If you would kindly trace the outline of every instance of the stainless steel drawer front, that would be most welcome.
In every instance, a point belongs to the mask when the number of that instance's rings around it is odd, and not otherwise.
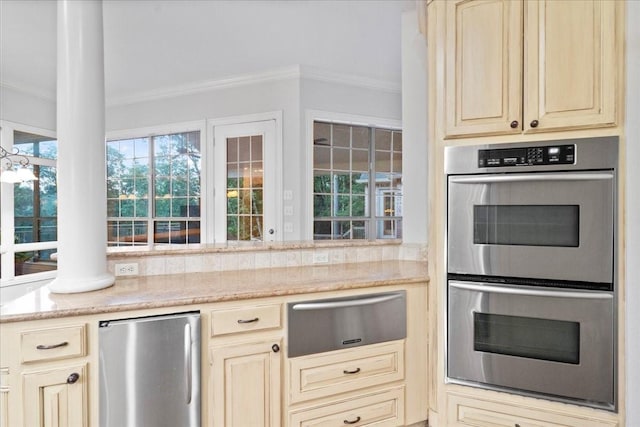
[[[406,338],[406,291],[398,291],[388,293],[370,294],[351,297],[316,300],[302,302],[288,303],[287,307],[288,319],[288,356],[293,357],[401,339]]]

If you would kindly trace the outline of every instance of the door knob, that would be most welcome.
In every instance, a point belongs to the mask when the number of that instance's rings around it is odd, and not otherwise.
[[[67,384],[73,384],[77,382],[80,376],[78,373],[73,373],[68,376],[67,381],[66,379]]]

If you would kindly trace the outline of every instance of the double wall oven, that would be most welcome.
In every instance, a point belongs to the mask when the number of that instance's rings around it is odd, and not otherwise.
[[[447,322],[447,380],[452,382],[545,397],[610,410],[616,410],[616,255],[616,171],[618,160],[617,138],[591,138],[536,143],[449,147],[445,151],[445,165],[448,181],[447,242],[448,285]]]

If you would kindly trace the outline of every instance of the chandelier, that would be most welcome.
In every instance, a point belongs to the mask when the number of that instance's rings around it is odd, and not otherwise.
[[[7,183],[17,183],[36,180],[38,179],[28,167],[29,163],[29,159],[25,155],[21,154],[18,148],[14,147],[13,152],[9,152],[0,146],[0,182]],[[13,170],[15,166],[18,170]]]

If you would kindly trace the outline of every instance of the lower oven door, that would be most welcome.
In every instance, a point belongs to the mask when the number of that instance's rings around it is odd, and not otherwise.
[[[529,394],[542,394],[561,400],[579,401],[588,406],[610,409],[615,409],[614,375],[615,369],[614,330],[614,302],[612,293],[548,288],[536,288],[468,282],[450,281],[448,299],[448,344],[447,365],[448,381],[499,389],[513,389]]]

